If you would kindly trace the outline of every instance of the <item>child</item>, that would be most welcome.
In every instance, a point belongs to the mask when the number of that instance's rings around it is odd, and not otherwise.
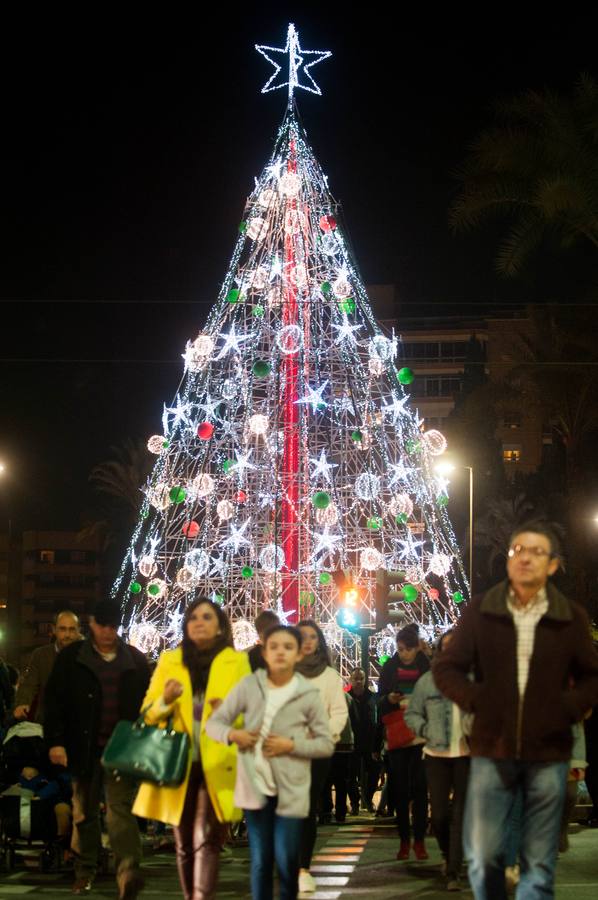
[[[281,900],[296,900],[298,889],[299,858],[302,821],[309,813],[310,775],[310,759],[331,757],[334,746],[318,690],[310,681],[294,671],[295,664],[301,659],[301,634],[296,627],[277,625],[265,634],[263,654],[267,669],[260,669],[241,681],[206,722],[205,729],[210,737],[222,743],[236,743],[240,751],[234,802],[245,810],[251,850],[251,895],[258,900],[269,900],[273,895],[273,865],[275,860],[279,878]],[[245,728],[240,729],[232,727],[240,713],[244,715]]]

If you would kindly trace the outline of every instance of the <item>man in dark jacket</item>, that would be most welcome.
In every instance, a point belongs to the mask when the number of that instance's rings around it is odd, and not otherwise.
[[[349,791],[352,807],[352,813],[356,815],[359,811],[361,788],[361,806],[373,813],[372,799],[377,786],[380,765],[373,757],[379,750],[379,742],[377,704],[377,696],[366,687],[366,674],[362,668],[358,667],[351,672],[351,687],[348,693],[354,701],[355,718],[354,733],[354,747]]]
[[[34,649],[24,674],[19,683],[15,699],[14,718],[18,720],[30,717],[39,724],[43,724],[44,716],[43,706],[45,689],[58,654],[73,642],[81,640],[80,626],[78,616],[69,610],[63,610],[57,614],[54,623],[54,641],[50,644]]]
[[[149,683],[149,668],[144,656],[133,647],[124,643],[118,636],[121,614],[118,604],[111,601],[99,601],[90,620],[91,637],[63,649],[57,658],[46,688],[44,729],[51,763],[67,767],[73,776],[73,796],[74,848],[76,852],[74,894],[89,892],[96,871],[98,851],[101,841],[99,810],[103,786],[107,807],[106,821],[112,849],[117,859],[117,881],[121,900],[132,900],[144,885],[139,870],[141,847],[137,821],[130,811],[137,784],[124,777],[118,780],[101,766],[101,754],[118,720],[136,720]]]
[[[588,619],[582,608],[566,599],[547,579],[558,569],[560,552],[558,540],[550,526],[536,521],[518,529],[511,538],[507,566],[508,579],[473,601],[465,611],[448,648],[436,660],[432,671],[439,690],[475,717],[470,740],[472,758],[465,817],[464,842],[471,886],[476,898],[506,898],[504,873],[506,845],[511,812],[518,791],[523,795],[523,830],[520,847],[521,878],[518,891],[527,897],[553,897],[554,873],[561,816],[572,744],[571,728],[598,699],[598,656],[591,643]]]

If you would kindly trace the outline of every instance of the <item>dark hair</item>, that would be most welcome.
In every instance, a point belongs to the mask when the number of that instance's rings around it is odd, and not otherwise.
[[[397,646],[399,642],[405,645],[408,649],[412,649],[418,646],[420,641],[418,624],[410,623],[399,630],[396,635],[396,640]]]
[[[318,624],[313,619],[303,619],[297,623],[297,628],[299,629],[304,626],[312,628],[316,633],[318,637],[318,646],[316,652],[321,654],[325,659],[328,666],[332,665],[330,653],[323,633]]]
[[[233,647],[232,629],[228,617],[219,605],[207,598],[198,598],[190,603],[185,609],[182,626],[183,630],[183,637],[181,643],[183,664],[188,668],[194,693],[201,691],[205,691],[211,663],[217,654],[226,647]],[[218,620],[220,632],[211,648],[202,651],[188,638],[187,627],[192,614],[200,605],[207,605],[212,608]]]
[[[443,632],[440,636],[437,642],[436,652],[441,652],[443,647],[444,642],[446,637],[454,632],[454,628],[450,628]]]
[[[268,609],[264,609],[256,617],[254,621],[254,626],[259,636],[266,632],[271,628],[281,623],[276,613]]]
[[[97,602],[94,607],[92,614],[94,620],[98,625],[113,627],[119,629],[122,623],[122,613],[120,605],[118,601],[110,599],[104,599]]]
[[[294,637],[297,642],[299,650],[301,648],[302,638],[301,632],[297,626],[287,625],[282,625],[281,623],[274,625],[267,630],[264,635],[263,642],[264,647],[265,647],[269,638],[274,634],[280,632],[288,633]]]
[[[509,546],[511,546],[515,538],[519,535],[525,532],[529,532],[542,535],[548,539],[550,546],[552,558],[562,558],[563,555],[561,541],[556,528],[550,523],[544,520],[530,520],[517,527],[512,533],[509,540]]]

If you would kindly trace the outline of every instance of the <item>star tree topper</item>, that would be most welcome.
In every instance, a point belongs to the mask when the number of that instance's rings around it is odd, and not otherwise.
[[[255,45],[255,49],[274,67],[275,71],[262,89],[262,94],[280,88],[288,87],[289,104],[292,100],[294,88],[300,88],[321,96],[321,91],[308,69],[332,55],[331,51],[325,51],[303,50],[299,43],[299,36],[292,23],[288,26],[286,48],[275,48],[263,45]],[[276,83],[282,66],[273,60],[269,54],[289,54],[289,70],[288,81]],[[302,67],[304,76],[309,80],[310,84],[300,83],[300,77]],[[316,57],[310,62],[305,63],[305,57]]]

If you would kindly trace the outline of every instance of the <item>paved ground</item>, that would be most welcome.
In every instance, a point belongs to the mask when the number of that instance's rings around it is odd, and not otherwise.
[[[400,898],[434,900],[447,896],[440,880],[440,858],[433,839],[427,841],[431,859],[424,863],[400,863],[395,860],[397,841],[394,826],[365,816],[342,826],[321,827],[313,868],[318,884],[318,893],[304,896],[304,900],[346,900],[367,896],[368,900],[394,900]],[[593,900],[598,896],[598,829],[587,829],[572,825],[570,831],[571,849],[559,860],[556,900]],[[70,895],[71,872],[41,874],[33,868],[21,867],[9,874],[0,874],[0,900],[21,896],[51,900],[63,900]],[[144,863],[147,885],[142,897],[180,898],[173,852],[153,852],[149,849]],[[249,848],[234,848],[232,857],[223,859],[218,897],[249,898]],[[104,876],[96,881],[89,900],[114,900],[116,894],[113,876]],[[460,896],[465,898],[473,896],[465,887]]]

